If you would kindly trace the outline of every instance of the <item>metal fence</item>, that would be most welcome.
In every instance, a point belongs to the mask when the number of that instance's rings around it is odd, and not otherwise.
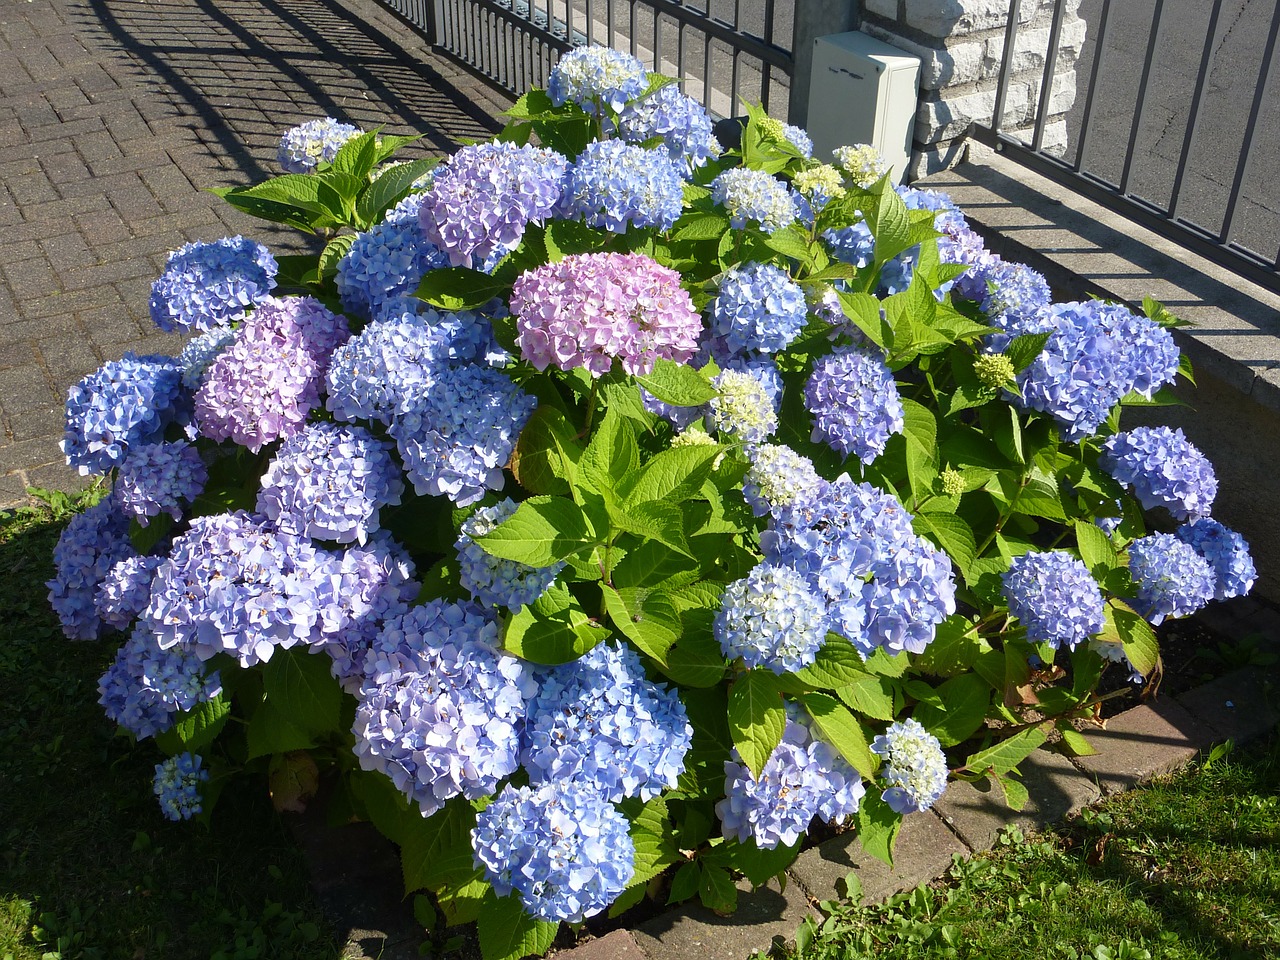
[[[1222,0],[1085,0],[1080,9],[1092,37],[1079,66],[1084,84],[1067,123],[1072,135],[1066,149],[1046,150],[1044,141],[1050,98],[1057,78],[1059,41],[1067,0],[1056,0],[1030,141],[1004,129],[1005,108],[1023,0],[1012,0],[992,125],[975,127],[974,136],[1031,168],[1270,289],[1280,290],[1280,148],[1280,112],[1272,107],[1277,36],[1280,31],[1280,4],[1272,0],[1232,0],[1227,18]]]
[[[773,116],[786,118],[794,63],[791,42],[795,6],[802,0],[639,0],[381,0],[424,32],[429,41],[517,96],[533,87],[545,85],[549,72],[561,55],[576,46],[601,43],[635,54],[650,70],[682,78],[682,89],[719,117],[741,114],[743,100],[762,103]]]

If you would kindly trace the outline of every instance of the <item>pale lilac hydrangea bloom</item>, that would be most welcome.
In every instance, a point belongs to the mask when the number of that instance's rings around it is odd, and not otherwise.
[[[879,357],[858,348],[838,350],[817,362],[805,388],[806,405],[813,416],[812,441],[825,443],[844,456],[855,456],[863,463],[870,464],[883,452],[890,437],[904,430],[904,411],[893,374]]]
[[[147,443],[135,445],[119,469],[116,486],[122,508],[133,515],[143,527],[148,526],[150,519],[164,512],[175,520],[182,519],[184,504],[189,505],[203,490],[208,478],[207,469],[197,448],[183,440],[170,443]]]
[[[765,562],[756,566],[747,577],[729,584],[725,589],[721,606],[713,623],[713,632],[726,658],[733,660],[741,657],[747,668],[764,667],[778,674],[797,671],[812,663],[825,640],[828,628],[827,603],[812,588],[807,578],[790,568]]]
[[[348,140],[362,133],[358,127],[327,117],[323,119],[312,120],[291,128],[282,135],[277,151],[277,161],[286,173],[305,174],[312,172],[320,161],[332,162],[343,144]]]
[[[1003,578],[1003,593],[1009,605],[1010,613],[1021,621],[1027,630],[1027,639],[1032,643],[1049,642],[1055,649],[1065,647],[1071,650],[1102,630],[1104,625],[1104,601],[1099,586],[1082,561],[1061,550],[1046,552],[1031,552],[1015,558]]]
[[[54,550],[55,577],[45,584],[49,589],[48,599],[66,636],[73,640],[98,640],[102,625],[95,606],[95,600],[99,587],[117,563],[136,554],[128,535],[129,523],[114,496],[109,496],[87,510],[73,517],[63,531]]]
[[[176,360],[182,369],[182,384],[188,390],[194,392],[199,390],[208,367],[235,338],[235,331],[228,327],[216,327],[192,339],[184,346]]]
[[[712,120],[700,102],[680,92],[679,84],[668,84],[647,97],[629,102],[618,117],[618,132],[623,139],[633,143],[641,143],[660,137],[671,159],[681,165],[689,173],[721,154],[722,148],[714,136]]]
[[[627,103],[640,97],[648,87],[648,74],[642,62],[633,56],[601,45],[574,48],[563,55],[552,70],[548,80],[547,93],[555,107],[572,101],[590,115],[603,114],[600,108],[601,103],[615,114],[624,109]]]
[[[882,794],[882,799],[896,812],[902,814],[921,812],[932,807],[945,791],[948,774],[946,759],[938,739],[912,717],[891,724],[883,735],[877,736],[871,745],[871,751],[885,758],[882,775],[889,786]]]
[[[276,284],[278,264],[266,247],[242,236],[235,236],[208,242],[189,243],[170,253],[165,269],[152,286],[149,307],[151,320],[163,331],[186,330],[207,331],[227,326],[243,317],[246,312],[269,295]]]
[[[202,661],[177,646],[163,651],[150,631],[140,625],[121,648],[112,664],[98,681],[99,701],[109,719],[142,740],[172,728],[176,712],[189,710],[216,697],[221,691],[219,671],[207,672]]]
[[[1209,515],[1217,492],[1218,484],[1212,464],[1185,436],[1181,429],[1164,427],[1137,427],[1132,430],[1116,434],[1105,442],[1099,464],[1127,489],[1131,489],[1144,508],[1165,507],[1175,519],[1186,521]]]
[[[1128,548],[1130,573],[1137,592],[1135,609],[1153,624],[1157,625],[1167,618],[1180,618],[1196,612],[1215,597],[1216,578],[1210,563],[1190,544],[1172,534],[1158,533],[1132,541]]]
[[[163,560],[164,556],[142,556],[133,555],[125,557],[114,564],[99,584],[95,594],[95,609],[102,623],[117,630],[126,630],[132,622],[145,608],[149,600],[151,580],[155,570]]]

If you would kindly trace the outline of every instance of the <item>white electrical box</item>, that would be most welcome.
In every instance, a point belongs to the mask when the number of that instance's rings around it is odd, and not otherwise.
[[[859,31],[816,37],[811,70],[807,127],[814,144],[814,158],[830,163],[832,150],[838,146],[864,143],[873,145],[891,166],[893,182],[900,184],[909,164],[918,98],[919,58]]]

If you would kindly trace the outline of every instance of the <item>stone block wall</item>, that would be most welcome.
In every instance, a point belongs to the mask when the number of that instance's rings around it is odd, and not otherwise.
[[[958,161],[965,134],[972,122],[990,124],[994,112],[999,74],[1003,60],[1010,0],[862,0],[860,30],[921,58],[920,101],[915,124],[915,150],[907,179],[916,179],[946,168]],[[1022,0],[1001,129],[1030,141],[1040,98],[1055,0]],[[1043,144],[1045,150],[1061,154],[1067,147],[1066,115],[1076,100],[1076,64],[1086,37],[1087,25],[1078,15],[1079,0],[1066,0]]]

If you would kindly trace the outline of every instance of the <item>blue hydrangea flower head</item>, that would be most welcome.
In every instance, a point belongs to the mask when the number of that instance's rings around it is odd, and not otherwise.
[[[150,518],[166,513],[175,520],[182,519],[184,504],[190,504],[203,490],[208,478],[207,469],[197,449],[185,441],[180,440],[170,443],[144,443],[133,446],[116,476],[118,495],[122,508],[133,515],[142,527],[148,526]]]
[[[594,115],[601,113],[600,105],[615,113],[623,110],[627,103],[640,97],[648,87],[648,74],[642,62],[633,56],[604,46],[596,45],[574,49],[564,54],[551,72],[547,86],[547,93],[555,107],[570,102],[575,103],[588,113]]]
[[[365,543],[378,526],[381,507],[399,504],[404,487],[399,467],[392,455],[393,443],[378,439],[360,425],[321,422],[307,425],[302,431],[285,440],[262,477],[256,509],[286,533],[342,543]]]
[[[191,710],[199,704],[210,700],[222,692],[218,671],[207,671],[204,663],[194,656],[177,647],[162,651],[153,635],[140,625],[133,632],[99,682],[99,701],[109,719],[142,740],[172,728],[175,713]]]
[[[544,593],[565,566],[563,560],[549,567],[537,567],[496,557],[484,551],[473,539],[488,534],[514,513],[519,505],[508,498],[495,506],[479,508],[461,524],[459,537],[455,544],[458,554],[460,584],[479,602],[487,607],[504,607],[514,610],[533,602]]]
[[[1216,587],[1214,571],[1209,562],[1190,544],[1171,534],[1158,533],[1132,541],[1129,547],[1129,569],[1137,594],[1135,609],[1153,624],[1159,625],[1164,619],[1184,617],[1196,612],[1214,598]]]
[[[678,84],[668,84],[650,95],[628,103],[618,118],[618,131],[623,140],[634,143],[643,143],[660,137],[669,155],[687,174],[721,154],[721,146],[714,136],[712,120],[700,102],[680,92]]]
[[[904,430],[904,411],[893,375],[881,358],[859,349],[840,349],[818,361],[806,385],[805,394],[806,405],[813,416],[813,441],[826,443],[844,456],[852,455],[868,465],[883,452],[890,436]]]
[[[1003,593],[1009,605],[1010,613],[1019,619],[1027,629],[1027,639],[1033,643],[1049,642],[1055,649],[1065,647],[1072,650],[1104,627],[1104,601],[1099,586],[1082,561],[1061,550],[1047,552],[1032,552],[1015,558],[1003,578]]]
[[[820,164],[795,173],[791,184],[804,202],[801,208],[801,219],[808,225],[812,225],[816,217],[832,199],[842,195],[846,192],[842,176],[837,168],[829,164]]]
[[[1224,600],[1246,595],[1251,589],[1258,576],[1247,543],[1241,535],[1210,518],[1203,518],[1179,527],[1176,533],[1179,539],[1190,545],[1209,563],[1215,575],[1215,600]]]
[[[626,232],[628,225],[669,230],[681,214],[683,205],[683,180],[680,170],[665,150],[653,150],[619,140],[592,141],[573,164],[565,178],[559,213],[567,219],[581,219],[590,226],[618,233]]]
[[[184,330],[206,331],[226,326],[243,317],[245,312],[269,295],[276,284],[278,265],[266,246],[238,235],[211,242],[191,242],[170,253],[164,272],[153,284],[150,297],[150,315],[153,322],[163,331]]]
[[[1046,279],[1041,274],[1022,264],[1005,261],[983,249],[971,255],[963,253],[955,259],[961,262],[976,261],[969,271],[956,281],[955,292],[978,302],[990,325],[997,328],[1000,332],[987,335],[984,342],[987,349],[993,352],[1003,352],[1015,337],[1032,333],[1051,332],[1055,324],[1046,321],[1045,311],[1051,306],[1051,293]]]
[[[606,909],[627,886],[634,874],[635,849],[626,817],[587,786],[567,781],[551,781],[536,788],[506,786],[479,815],[471,837],[476,863],[500,897],[515,892],[530,915],[545,921],[579,922]]]
[[[216,327],[192,339],[184,346],[176,360],[182,369],[182,384],[188,391],[196,392],[202,384],[207,368],[235,338],[235,331],[228,327]]]
[[[861,586],[866,614],[865,632],[860,636],[849,638],[865,657],[878,648],[884,648],[891,656],[901,652],[921,653],[933,639],[938,625],[956,611],[955,586],[950,558],[926,539],[912,535],[899,549],[876,562],[871,571],[871,579]]]
[[[427,271],[450,264],[448,258],[427,239],[421,228],[419,217],[425,195],[414,193],[399,203],[383,222],[356,236],[346,254],[338,263],[336,283],[344,308],[364,318],[376,315],[388,300],[413,293]]]
[[[1150,399],[1161,386],[1174,382],[1178,371],[1181,355],[1169,330],[1149,318],[1134,313],[1122,305],[1097,302],[1098,323],[1106,334],[1120,344],[1126,391],[1135,391]]]
[[[726,271],[711,310],[711,332],[725,342],[729,350],[735,354],[754,350],[771,353],[783,350],[797,338],[805,326],[808,311],[803,289],[782,270],[770,264],[748,263]]]
[[[736,166],[715,177],[710,186],[713,201],[725,209],[733,229],[742,229],[749,224],[758,225],[764,232],[771,234],[785,228],[795,221],[797,212],[792,193],[784,182],[765,172]]]
[[[415,397],[411,405],[393,420],[390,429],[415,490],[421,495],[446,496],[461,507],[478,501],[489,489],[500,490],[505,482],[502,469],[510,458],[515,442],[536,406],[536,401],[502,373],[472,365],[460,365],[439,372],[430,391]]]
[[[202,761],[200,757],[191,753],[182,753],[156,765],[153,789],[165,818],[176,821],[188,819],[202,811],[201,786],[210,779],[208,770],[202,768]]]
[[[1131,489],[1144,508],[1165,507],[1175,519],[1186,521],[1209,515],[1217,492],[1217,479],[1211,463],[1185,436],[1180,429],[1164,427],[1139,427],[1109,437],[1098,463],[1126,488]]]
[[[946,759],[939,741],[916,720],[908,718],[890,725],[884,734],[876,737],[871,746],[871,750],[885,759],[882,775],[889,786],[882,794],[882,799],[896,812],[902,814],[921,812],[932,807],[945,791],[948,773]]]
[[[541,672],[538,696],[531,701],[523,735],[521,761],[534,785],[547,781],[574,782],[613,803],[635,796],[646,801],[675,786],[684,769],[684,758],[691,745],[692,731],[684,706],[674,689],[648,681],[638,655],[628,646],[603,642],[577,660]]]
[[[743,495],[755,515],[761,516],[809,499],[818,493],[824,483],[810,461],[787,446],[766,444],[750,446],[747,452],[751,465],[743,482]]]
[[[726,438],[751,443],[761,443],[775,432],[778,426],[777,408],[766,386],[754,372],[728,369],[716,376],[712,382],[718,393],[709,403],[707,417],[708,427]]]
[[[185,412],[181,404],[182,368],[174,358],[156,355],[139,357],[127,352],[120,360],[108,362],[70,389],[66,405],[66,425],[61,447],[69,465],[77,467],[81,475],[105,474],[122,463],[131,446],[155,439],[167,424],[179,419]]]
[[[136,554],[129,539],[129,522],[113,495],[73,517],[62,533],[54,550],[55,577],[45,584],[49,589],[48,598],[66,636],[73,640],[93,640],[98,638],[102,626],[95,607],[95,598],[100,585],[117,563]]]
[[[99,584],[95,593],[94,602],[96,613],[104,625],[120,631],[127,630],[132,622],[145,608],[149,600],[151,580],[155,570],[164,558],[160,556],[139,556],[133,555],[124,557],[113,565]]]
[[[866,222],[861,219],[850,225],[834,229],[828,229],[823,232],[822,237],[831,253],[836,259],[862,269],[869,267],[874,261],[874,236]]]
[[[327,118],[309,121],[289,129],[282,135],[277,152],[277,161],[286,173],[303,174],[312,172],[320,161],[332,162],[342,145],[348,140],[362,132],[358,127]]]
[[[827,605],[803,575],[788,567],[765,562],[756,566],[747,577],[729,584],[724,591],[721,607],[713,623],[713,632],[726,658],[732,660],[741,657],[747,668],[764,667],[778,674],[797,671],[814,662],[828,631]]]

